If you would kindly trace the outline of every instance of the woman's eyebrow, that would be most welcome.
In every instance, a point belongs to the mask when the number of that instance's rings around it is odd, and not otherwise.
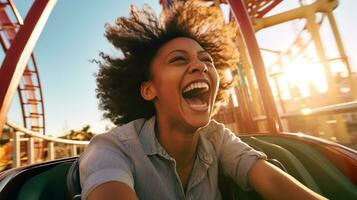
[[[180,49],[175,49],[177,50],[174,50],[169,53],[165,56],[165,60],[167,60],[167,59],[171,54],[176,53],[182,53],[186,54],[188,53],[184,50]]]
[[[171,54],[176,53],[182,53],[187,54],[187,51],[186,51],[182,49],[178,49],[174,50],[169,53],[165,56],[165,61]],[[203,50],[201,50],[196,53],[199,55],[206,54],[210,56],[210,55],[207,51]]]
[[[179,52],[184,53],[188,53],[184,50],[180,49],[177,49],[172,51],[168,54],[166,55],[168,56],[173,53]]]

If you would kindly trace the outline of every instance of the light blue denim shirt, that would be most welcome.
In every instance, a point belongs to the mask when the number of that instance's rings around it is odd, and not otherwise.
[[[221,199],[221,195],[218,187],[218,164],[220,163],[224,171],[228,176],[232,177],[239,186],[244,189],[249,189],[248,180],[248,173],[253,163],[258,159],[264,159],[267,157],[263,153],[256,151],[244,143],[222,124],[213,120],[206,126],[198,130],[196,134],[200,134],[200,138],[197,151],[197,155],[192,173],[188,183],[186,192],[184,192],[180,179],[176,170],[176,162],[165,150],[160,144],[155,136],[155,116],[148,120],[142,119],[136,120],[124,125],[113,129],[108,133],[95,136],[80,158],[80,178],[82,189],[82,199],[86,199],[89,193],[95,188],[101,184],[111,181],[120,181],[129,185],[136,193],[139,198],[145,200],[174,200]]]

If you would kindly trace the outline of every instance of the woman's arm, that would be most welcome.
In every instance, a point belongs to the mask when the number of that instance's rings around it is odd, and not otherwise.
[[[249,173],[249,183],[258,193],[262,195],[264,199],[287,199],[291,200],[298,199],[296,200],[307,199],[326,199],[308,188],[299,182],[290,175],[285,173],[275,166],[269,163],[264,160],[258,160],[252,167]]]
[[[138,199],[135,193],[127,184],[120,182],[115,181],[111,181],[100,185],[93,190],[88,196],[87,200],[116,200],[120,199],[131,200],[138,200]]]

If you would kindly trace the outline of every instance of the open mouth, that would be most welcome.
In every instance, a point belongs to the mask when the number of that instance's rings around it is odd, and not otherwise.
[[[209,95],[210,88],[208,83],[203,81],[198,81],[200,82],[195,82],[188,85],[183,89],[182,95],[185,100],[191,109],[198,111],[203,111],[208,110],[209,106],[209,99],[210,93]]]

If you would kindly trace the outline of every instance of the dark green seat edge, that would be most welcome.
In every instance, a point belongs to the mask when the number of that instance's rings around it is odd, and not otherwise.
[[[66,180],[68,192],[68,196],[70,200],[80,200],[81,198],[81,187],[80,183],[79,166],[79,158],[78,157],[72,164],[68,172],[67,177],[67,182]]]
[[[268,157],[268,158],[275,159],[279,160],[286,168],[286,172],[288,173],[298,180],[306,186],[316,192],[320,194],[322,194],[321,190],[320,189],[315,181],[311,175],[300,161],[289,151],[282,147],[278,145],[261,140],[255,137],[241,137],[242,140],[250,145],[254,146],[258,146]]]
[[[286,159],[281,158],[280,153],[283,155],[292,153],[305,168],[308,172],[308,174],[313,175],[313,179],[323,191],[323,195],[331,199],[357,199],[357,188],[325,158],[316,150],[308,145],[298,141],[294,141],[284,138],[264,136],[254,137],[239,137],[244,141],[251,145],[262,149],[268,156],[273,155],[281,161],[289,172],[293,169],[287,164]],[[71,165],[72,162],[62,163],[56,165],[44,172],[38,174],[26,181],[19,191],[16,199],[22,200],[23,199],[68,199],[67,194],[66,181],[67,173]],[[245,200],[247,196],[251,199],[262,199],[253,191],[247,192],[239,191],[240,199]],[[289,161],[294,160],[290,158]],[[45,196],[49,194],[52,196]]]
[[[43,200],[47,199],[56,200],[63,200],[68,199],[68,193],[66,183],[67,174],[70,167],[72,163],[70,162],[64,162],[66,163],[61,163],[54,166],[50,169],[43,172],[29,179],[21,188],[18,194],[17,200]]]
[[[330,199],[336,199],[353,200],[357,199],[357,186],[355,185],[344,175],[322,154],[311,145],[300,141],[289,138],[269,136],[259,136],[258,138],[261,140],[278,145],[286,149],[292,153],[304,166],[313,177],[318,186],[321,190],[323,195]]]

